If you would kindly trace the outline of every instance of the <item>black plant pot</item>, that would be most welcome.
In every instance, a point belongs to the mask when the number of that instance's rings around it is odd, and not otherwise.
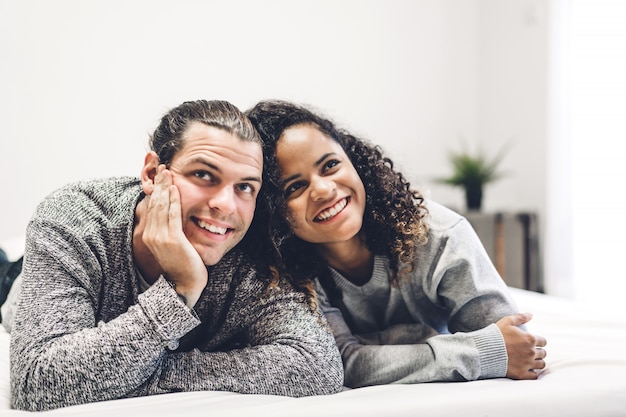
[[[478,186],[479,187],[468,187],[465,189],[466,195],[466,206],[468,211],[480,211],[482,203],[483,191],[482,187]]]

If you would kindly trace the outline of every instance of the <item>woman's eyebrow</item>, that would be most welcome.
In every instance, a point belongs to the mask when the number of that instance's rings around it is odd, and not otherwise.
[[[281,188],[285,186],[288,183],[297,178],[301,176],[300,172],[295,174],[283,179],[281,179],[280,184]]]
[[[315,160],[314,166],[317,167],[326,159],[330,156],[335,155],[334,151],[323,155],[316,161]],[[280,185],[283,186],[287,183],[297,178],[302,175],[299,173],[297,173],[280,181]]]
[[[327,154],[322,155],[322,157],[317,160],[314,165],[317,167],[327,158],[330,156],[335,155],[334,151],[329,153],[325,153]]]

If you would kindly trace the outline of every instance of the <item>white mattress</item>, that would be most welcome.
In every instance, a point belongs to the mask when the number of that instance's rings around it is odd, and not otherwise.
[[[532,332],[544,335],[548,340],[547,370],[535,381],[517,381],[501,379],[456,383],[433,383],[410,385],[388,385],[349,390],[334,395],[299,398],[239,394],[223,392],[200,392],[180,393],[95,403],[55,410],[44,414],[55,416],[185,416],[270,416],[274,417],[289,416],[399,416],[528,417],[547,416],[626,417],[626,315],[614,316],[599,314],[600,306],[584,305],[550,296],[511,288],[522,310],[532,312],[535,316],[528,326]],[[34,414],[10,409],[9,356],[9,336],[0,325],[0,416],[20,416]]]

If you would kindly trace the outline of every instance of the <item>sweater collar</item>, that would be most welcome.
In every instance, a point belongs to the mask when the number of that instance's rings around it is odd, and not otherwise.
[[[374,258],[374,263],[372,275],[368,281],[364,284],[359,286],[352,283],[340,273],[332,267],[329,267],[331,277],[338,288],[340,288],[343,293],[351,293],[367,295],[376,292],[382,288],[386,288],[390,286],[388,278],[389,274],[388,260],[386,257],[376,255]]]

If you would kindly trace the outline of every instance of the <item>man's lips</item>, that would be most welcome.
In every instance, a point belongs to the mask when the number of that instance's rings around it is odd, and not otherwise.
[[[324,210],[317,215],[314,220],[316,222],[321,222],[326,221],[334,217],[343,211],[347,205],[350,197],[347,197],[342,199],[337,202],[331,207]]]
[[[212,233],[220,235],[225,235],[229,230],[233,230],[226,227],[214,225],[215,224],[208,223],[202,220],[198,219],[194,219],[195,223],[200,227]]]

